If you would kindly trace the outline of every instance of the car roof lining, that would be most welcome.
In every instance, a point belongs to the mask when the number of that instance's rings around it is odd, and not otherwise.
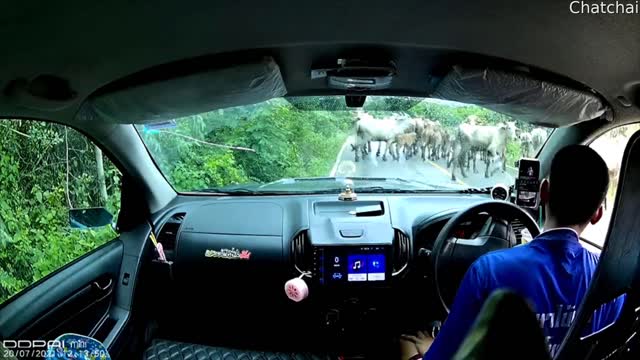
[[[119,123],[141,123],[162,121],[232,106],[251,104],[281,96],[303,93],[310,95],[326,94],[341,95],[391,95],[406,94],[423,97],[434,95],[439,98],[485,106],[531,123],[549,126],[564,126],[599,117],[611,108],[599,96],[570,80],[521,65],[487,59],[476,55],[458,53],[443,60],[443,51],[422,51],[415,49],[401,56],[401,49],[388,48],[384,51],[371,49],[338,53],[335,49],[323,47],[305,47],[299,54],[305,54],[310,61],[302,62],[282,55],[282,49],[273,49],[269,52],[278,56],[287,67],[283,75],[273,58],[254,52],[243,52],[204,57],[155,67],[118,80],[98,90],[87,99],[77,117],[82,121],[103,121]],[[335,89],[328,85],[327,77],[312,78],[311,69],[335,66],[337,60],[349,57],[357,59],[384,59],[388,55],[396,69],[390,88],[383,90],[362,90]],[[469,68],[458,65],[452,66],[447,62],[480,64],[499,63],[507,70],[492,68]],[[304,66],[315,59],[332,59],[319,61],[320,65]],[[426,63],[416,63],[414,55],[423,53],[420,57]],[[551,79],[567,85],[559,85],[545,79]],[[415,71],[406,71],[413,67]]]

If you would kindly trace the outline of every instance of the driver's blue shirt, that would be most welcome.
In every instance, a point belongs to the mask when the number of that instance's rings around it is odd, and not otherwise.
[[[552,357],[556,352],[576,314],[576,310],[587,291],[598,262],[599,256],[583,248],[579,242],[578,234],[571,228],[558,228],[544,232],[527,244],[513,248],[488,253],[475,261],[466,273],[457,293],[450,313],[441,330],[424,357],[425,360],[440,359],[451,359],[458,349],[466,336],[485,301],[494,290],[504,288],[512,290],[528,299],[534,307],[537,319],[544,332]],[[624,299],[620,298],[603,306],[595,313],[588,333],[595,332],[612,323],[620,313]]]

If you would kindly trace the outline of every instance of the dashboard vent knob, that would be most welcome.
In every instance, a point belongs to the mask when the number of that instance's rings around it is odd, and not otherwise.
[[[162,243],[163,248],[165,251],[169,251],[173,252],[175,250],[177,239],[178,234],[186,213],[176,213],[168,220],[164,223],[158,235],[158,242]]]
[[[306,229],[298,233],[293,239],[291,243],[291,253],[292,259],[294,266],[299,273],[309,273],[310,271],[312,259],[311,261],[310,257],[311,254],[307,254],[307,245],[308,238]]]
[[[520,220],[516,219],[515,219],[511,221],[511,227],[515,235],[517,244],[525,243],[531,241],[531,236],[528,232],[525,227]],[[522,233],[526,230],[527,231],[527,235],[526,236]]]
[[[411,246],[409,237],[401,231],[395,228],[394,247],[393,270],[392,276],[397,276],[405,272],[408,266],[410,259]]]

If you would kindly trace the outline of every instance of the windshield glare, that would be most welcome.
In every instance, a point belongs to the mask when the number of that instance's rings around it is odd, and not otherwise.
[[[219,192],[292,192],[309,193],[344,188],[345,178],[351,179],[355,189],[381,189],[414,191],[457,190],[470,187],[483,188],[500,183],[512,186],[516,174],[515,161],[521,157],[534,157],[545,142],[550,131],[477,106],[440,100],[399,97],[368,97],[362,109],[351,109],[344,106],[344,97],[307,97],[270,100],[259,104],[223,109],[154,124],[135,125],[157,165],[178,192],[214,191]]]

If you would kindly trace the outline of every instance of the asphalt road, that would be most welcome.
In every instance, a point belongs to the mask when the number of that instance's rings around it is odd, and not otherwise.
[[[467,173],[467,178],[463,177],[456,169],[457,182],[451,181],[451,174],[444,160],[433,161],[429,160],[424,161],[418,156],[406,160],[403,153],[398,161],[393,160],[391,156],[387,155],[387,161],[382,161],[382,156],[376,158],[377,142],[372,142],[372,152],[358,162],[354,162],[355,156],[350,145],[353,139],[349,137],[338,155],[330,176],[352,176],[375,177],[395,177],[440,185],[457,184],[469,187],[488,187],[499,183],[510,185],[514,184],[513,169],[509,169],[506,173],[498,171],[490,178],[484,178],[484,163],[477,159],[478,173],[473,173],[473,167]],[[381,151],[385,151],[383,145]]]

